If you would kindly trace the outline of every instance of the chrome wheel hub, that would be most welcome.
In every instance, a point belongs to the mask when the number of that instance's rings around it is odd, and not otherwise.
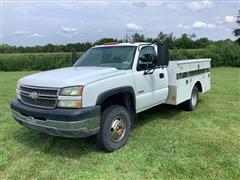
[[[117,142],[121,141],[125,134],[126,130],[126,122],[124,118],[122,117],[118,117],[114,119],[112,123],[110,128],[110,132],[112,140],[112,141]]]

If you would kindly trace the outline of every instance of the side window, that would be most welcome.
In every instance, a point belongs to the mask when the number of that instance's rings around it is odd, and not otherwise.
[[[137,71],[143,71],[149,69],[152,65],[152,67],[156,65],[157,56],[155,51],[154,48],[155,47],[150,46],[146,46],[142,48],[141,49],[139,55],[137,67]]]

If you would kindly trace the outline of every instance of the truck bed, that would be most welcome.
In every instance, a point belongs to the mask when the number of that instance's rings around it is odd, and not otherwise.
[[[196,83],[200,84],[202,86],[201,87],[200,91],[205,92],[209,90],[210,90],[210,75],[211,59],[190,59],[188,60],[184,60],[170,61],[167,69],[168,71],[168,75],[169,92],[168,97],[166,101],[166,104],[170,104],[177,105],[189,99],[190,99],[191,95],[192,89]]]

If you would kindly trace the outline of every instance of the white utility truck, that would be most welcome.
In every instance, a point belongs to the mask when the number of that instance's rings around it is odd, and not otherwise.
[[[198,92],[204,93],[210,89],[210,59],[202,59],[175,61],[169,61],[168,49],[166,45],[162,45],[158,46],[150,43],[113,43],[91,47],[72,67],[57,69],[38,73],[24,77],[18,81],[16,91],[17,99],[11,103],[12,114],[15,120],[22,125],[35,130],[52,135],[73,138],[85,137],[95,135],[97,145],[100,149],[111,152],[124,146],[127,142],[130,130],[137,120],[137,113],[158,105],[164,103],[175,105],[182,104],[185,109],[190,111],[196,108],[198,101]]]

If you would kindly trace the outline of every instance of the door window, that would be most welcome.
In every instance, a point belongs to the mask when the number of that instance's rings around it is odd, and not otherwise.
[[[150,46],[146,46],[142,48],[141,49],[139,55],[137,67],[137,71],[143,71],[155,66],[157,61],[157,57],[156,53],[154,49],[154,47]]]

